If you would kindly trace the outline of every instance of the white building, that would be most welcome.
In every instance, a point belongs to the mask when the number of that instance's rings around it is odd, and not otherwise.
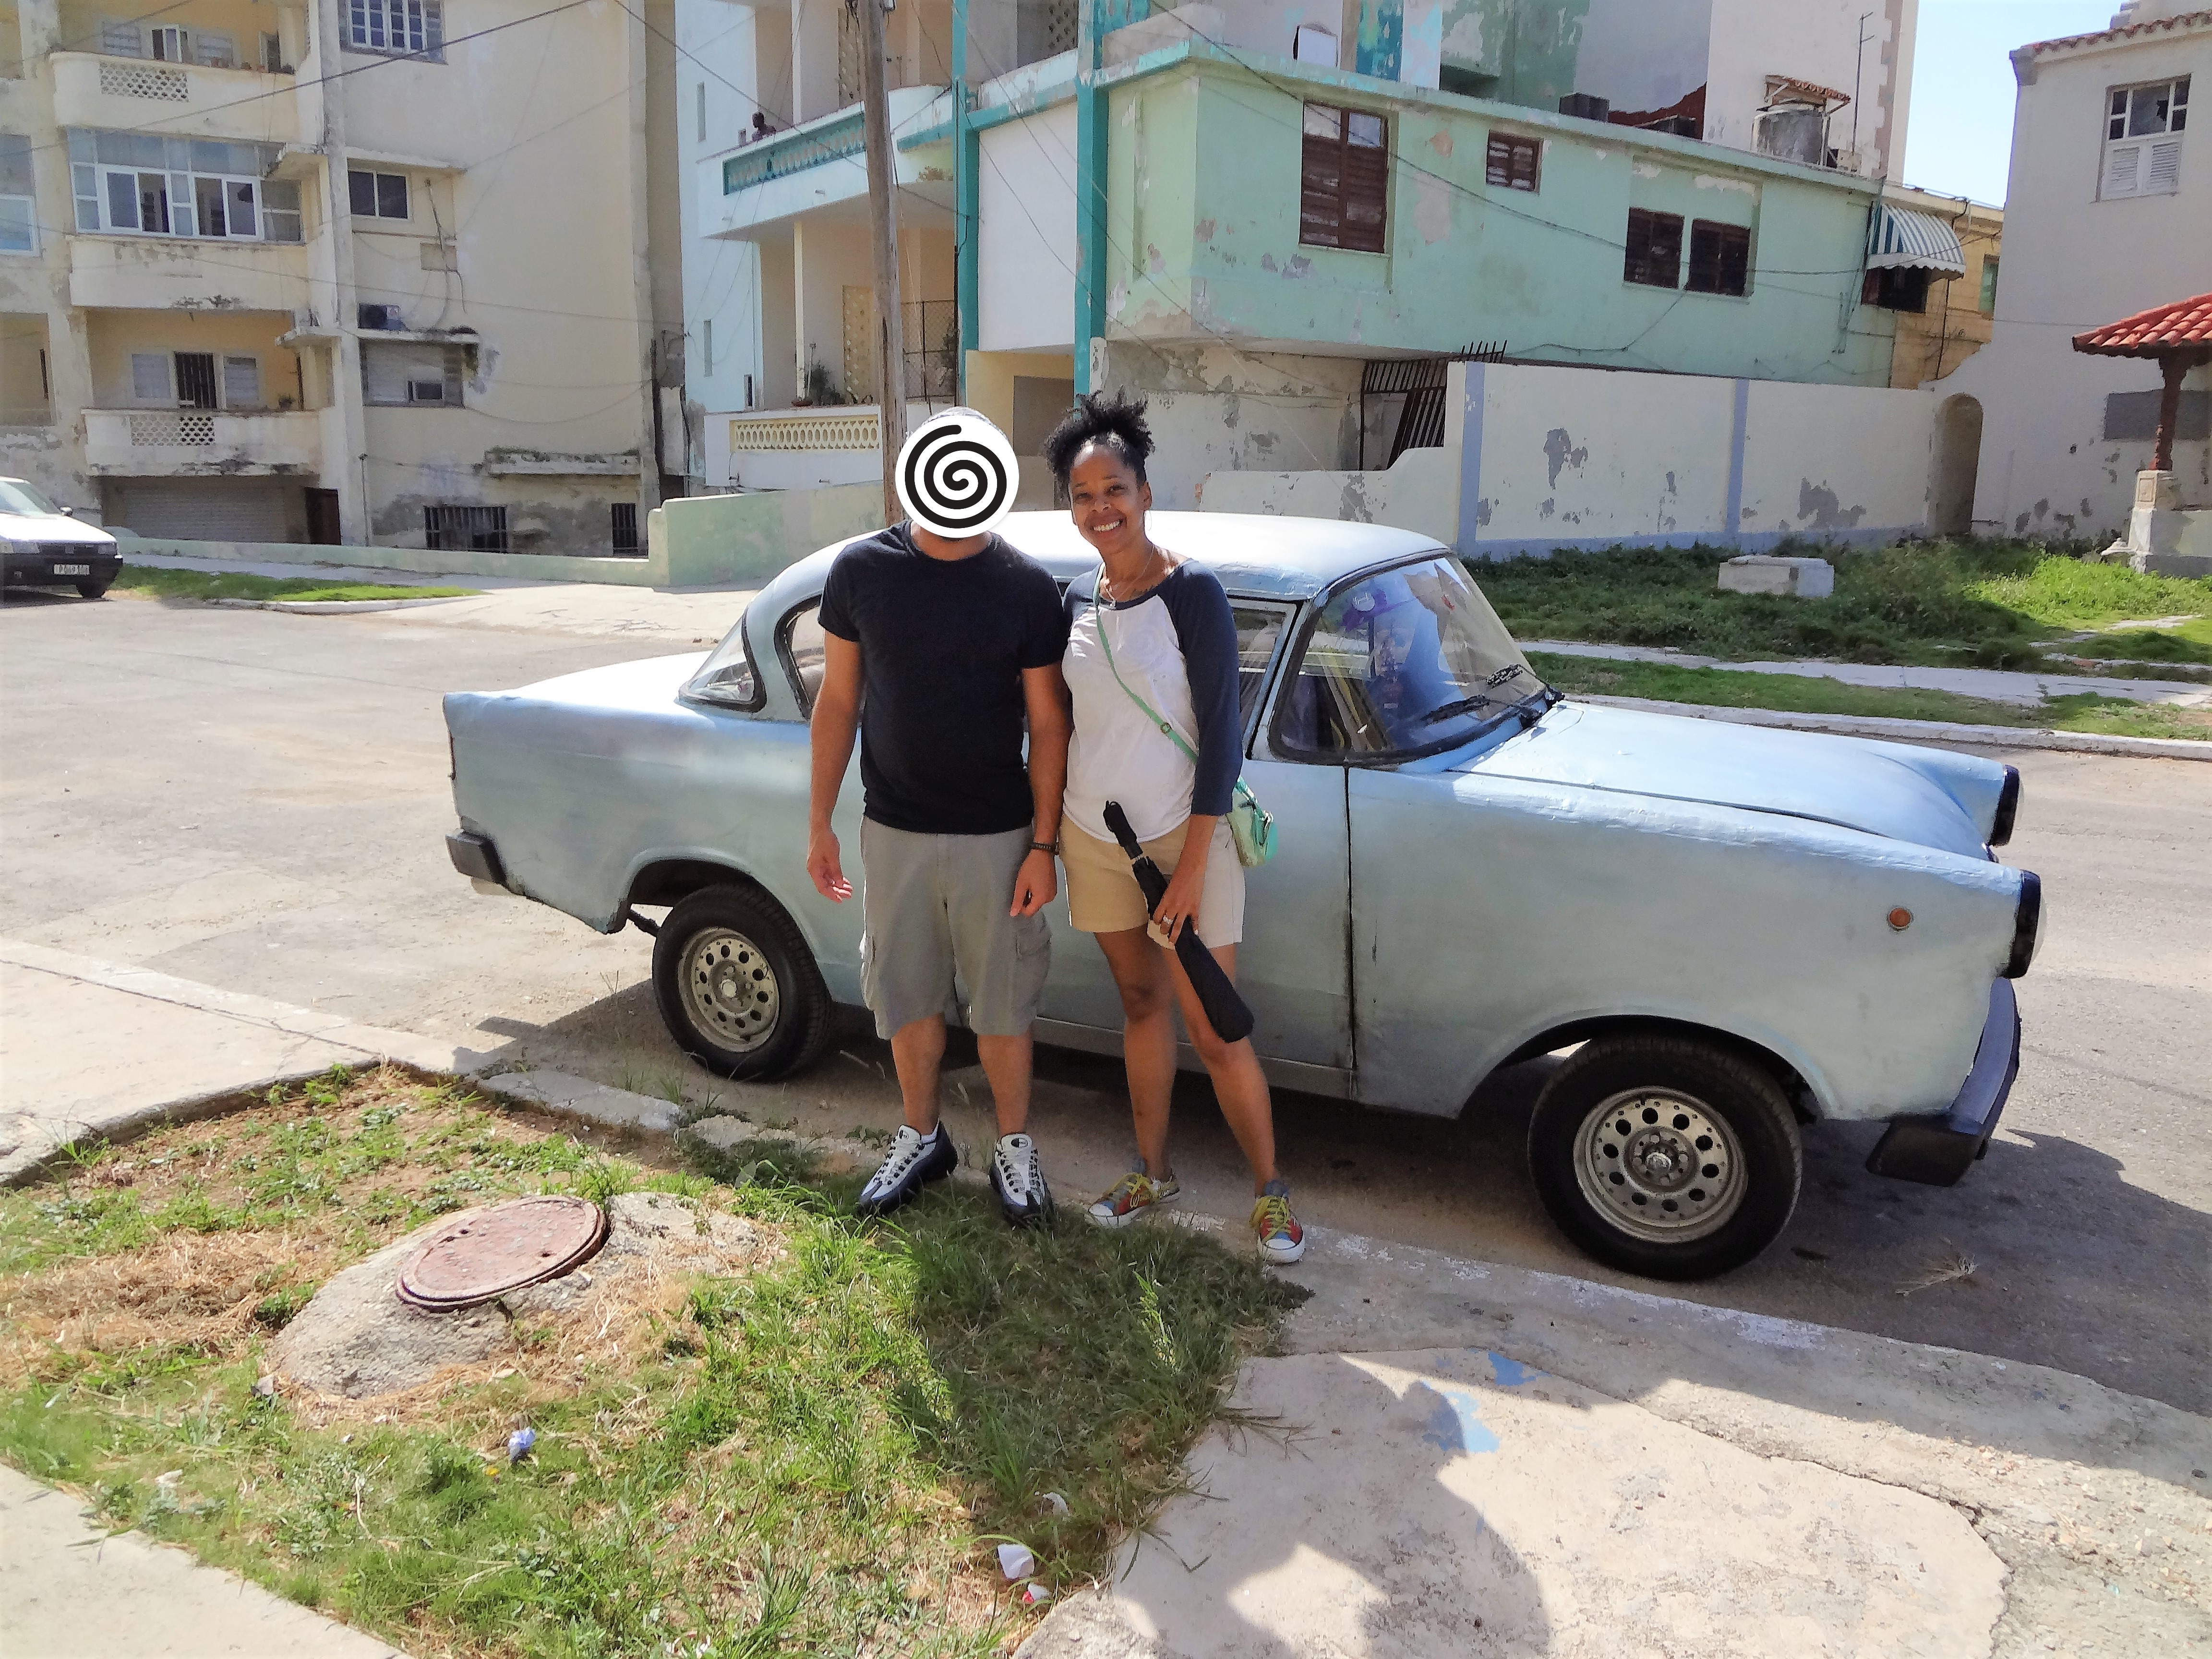
[[[2212,86],[2212,13],[2142,0],[2124,9],[2106,32],[2026,45],[2011,54],[2019,85],[2004,228],[2004,251],[1990,343],[1935,387],[1944,394],[1941,498],[1971,501],[1972,527],[1984,532],[2102,538],[2126,528],[2138,471],[2149,465],[2161,381],[2155,362],[2075,353],[2072,335],[2212,288],[2212,157],[2187,121],[2192,80]],[[2185,499],[2212,501],[2212,371],[2198,367],[2186,380],[2173,465]]]
[[[150,537],[600,554],[632,550],[664,489],[655,382],[679,380],[682,292],[674,259],[656,270],[646,249],[677,241],[672,4],[556,9],[515,0],[8,0],[0,5],[0,470],[29,477],[58,499]]]

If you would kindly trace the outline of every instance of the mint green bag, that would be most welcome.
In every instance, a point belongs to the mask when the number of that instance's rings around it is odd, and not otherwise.
[[[1235,783],[1228,821],[1240,865],[1249,868],[1266,865],[1274,855],[1278,840],[1275,822],[1240,776]],[[1091,602],[1099,617],[1098,635],[1110,669],[1118,685],[1158,729],[1172,740],[1195,768],[1198,754],[1173,726],[1140,697],[1122,679],[1115,661],[1103,616],[1106,608],[1095,596]]]

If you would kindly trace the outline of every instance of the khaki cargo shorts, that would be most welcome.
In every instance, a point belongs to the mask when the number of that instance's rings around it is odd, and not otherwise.
[[[1092,933],[1121,932],[1145,926],[1158,943],[1167,944],[1150,920],[1148,907],[1127,857],[1119,844],[1091,836],[1071,823],[1063,822],[1061,843],[1071,925],[1077,930]],[[1199,939],[1209,949],[1241,942],[1244,911],[1245,878],[1227,818],[1218,818],[1208,848],[1199,910],[1193,919]],[[1139,844],[1164,873],[1172,875],[1178,864],[1188,823],[1167,835]]]
[[[1009,915],[1016,879],[1031,844],[1030,826],[995,835],[927,835],[894,830],[864,817],[860,838],[864,928],[861,954],[863,994],[881,1037],[889,1038],[905,1025],[936,1014],[957,1022],[964,1004],[968,1028],[979,1036],[1009,1036],[1026,1034],[1033,1024],[1050,959],[1049,927],[1043,913],[1024,918]]]

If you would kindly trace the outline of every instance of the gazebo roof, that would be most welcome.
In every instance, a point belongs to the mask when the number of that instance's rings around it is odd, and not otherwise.
[[[2212,292],[2155,307],[2072,337],[2075,351],[2116,356],[2156,357],[2179,352],[2212,349]]]

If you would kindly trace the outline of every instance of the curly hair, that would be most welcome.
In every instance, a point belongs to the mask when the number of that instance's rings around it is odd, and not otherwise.
[[[1145,416],[1148,403],[1116,392],[1091,392],[1079,398],[1044,441],[1042,455],[1063,498],[1066,495],[1073,463],[1083,449],[1094,443],[1114,452],[1128,465],[1139,483],[1146,482],[1146,462],[1154,450],[1154,441]]]

